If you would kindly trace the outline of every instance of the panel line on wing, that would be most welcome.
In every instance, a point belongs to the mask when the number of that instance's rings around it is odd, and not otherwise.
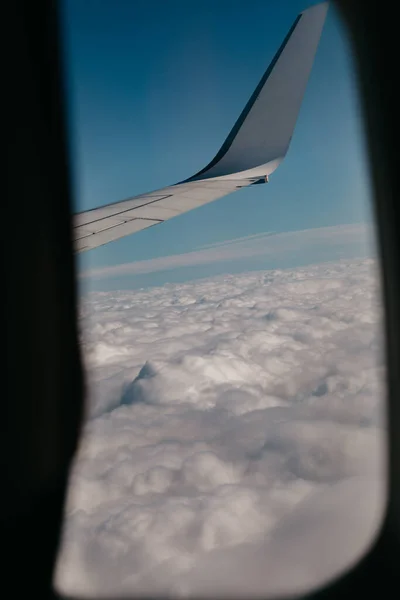
[[[95,223],[108,218],[112,217],[116,217],[127,212],[149,205],[172,196],[172,194],[166,194],[168,195],[157,196],[157,198],[148,202],[145,202],[134,207],[127,208],[118,212],[113,213],[91,220],[93,221],[88,221],[74,226],[74,229]],[[100,207],[97,209],[91,209],[96,211],[104,207]],[[103,208],[109,208],[110,205],[107,205]],[[127,200],[123,202],[130,202]],[[80,214],[85,214],[84,212]]]
[[[136,221],[150,221],[159,224],[165,221],[161,219],[151,218],[140,217],[138,218],[134,218],[120,222],[100,230],[97,230],[75,238],[77,240],[82,240],[86,238],[89,238],[94,235],[97,235],[106,231],[120,227],[122,225]]]

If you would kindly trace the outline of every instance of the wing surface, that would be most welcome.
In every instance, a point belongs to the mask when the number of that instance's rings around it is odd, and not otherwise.
[[[220,150],[206,167],[191,177],[179,183],[125,200],[103,206],[75,215],[73,233],[77,252],[88,250],[157,224],[222,197],[244,187],[268,181],[268,177],[281,163],[288,150],[326,17],[328,2],[313,6],[299,14]]]

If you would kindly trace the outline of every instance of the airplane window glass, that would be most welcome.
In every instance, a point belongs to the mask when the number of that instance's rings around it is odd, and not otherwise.
[[[306,11],[302,0],[244,0],[189,2],[178,0],[63,0],[62,10],[68,115],[76,215],[74,232],[80,299],[80,333],[88,389],[84,431],[71,473],[62,542],[54,575],[54,587],[65,597],[143,596],[248,598],[311,591],[343,573],[365,554],[378,533],[385,506],[385,380],[380,273],[371,200],[371,187],[356,78],[346,33],[334,7],[311,1]]]

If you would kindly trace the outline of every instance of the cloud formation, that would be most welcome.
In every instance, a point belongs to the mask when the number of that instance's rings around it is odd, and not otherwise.
[[[353,260],[288,270],[245,273],[133,292],[92,292],[82,302],[82,341],[90,385],[85,431],[71,476],[63,542],[56,572],[56,586],[62,593],[100,597],[120,594],[143,595],[248,597],[308,590],[343,571],[365,551],[379,525],[384,503],[385,431],[381,313],[376,263],[372,260]]]
[[[292,256],[295,252],[312,250],[323,244],[324,250],[337,248],[344,249],[348,246],[359,248],[362,254],[369,250],[368,244],[370,232],[368,224],[352,224],[278,233],[256,234],[209,245],[188,253],[165,256],[112,266],[90,269],[80,273],[80,279],[98,279],[128,275],[135,275],[156,272],[184,267],[193,267],[199,265],[263,256],[267,257]]]

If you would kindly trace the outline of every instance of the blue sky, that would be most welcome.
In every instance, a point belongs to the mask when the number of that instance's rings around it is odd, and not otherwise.
[[[63,11],[71,163],[77,212],[119,200],[182,180],[205,166],[218,150],[298,13],[314,3],[295,0],[205,0],[197,3],[184,0],[64,0]],[[157,226],[80,255],[78,261],[80,272],[86,272],[121,264],[193,252],[204,246],[235,238],[273,231],[277,233],[366,222],[371,220],[369,212],[369,181],[359,111],[356,84],[348,43],[336,12],[331,5],[288,155],[272,177],[269,185],[245,189]],[[344,252],[328,247],[299,247],[289,256],[264,259],[259,256],[220,263],[216,252],[209,264],[163,269],[140,274],[110,275],[91,283],[94,289],[133,288],[252,268],[278,268],[365,253],[357,243]]]

